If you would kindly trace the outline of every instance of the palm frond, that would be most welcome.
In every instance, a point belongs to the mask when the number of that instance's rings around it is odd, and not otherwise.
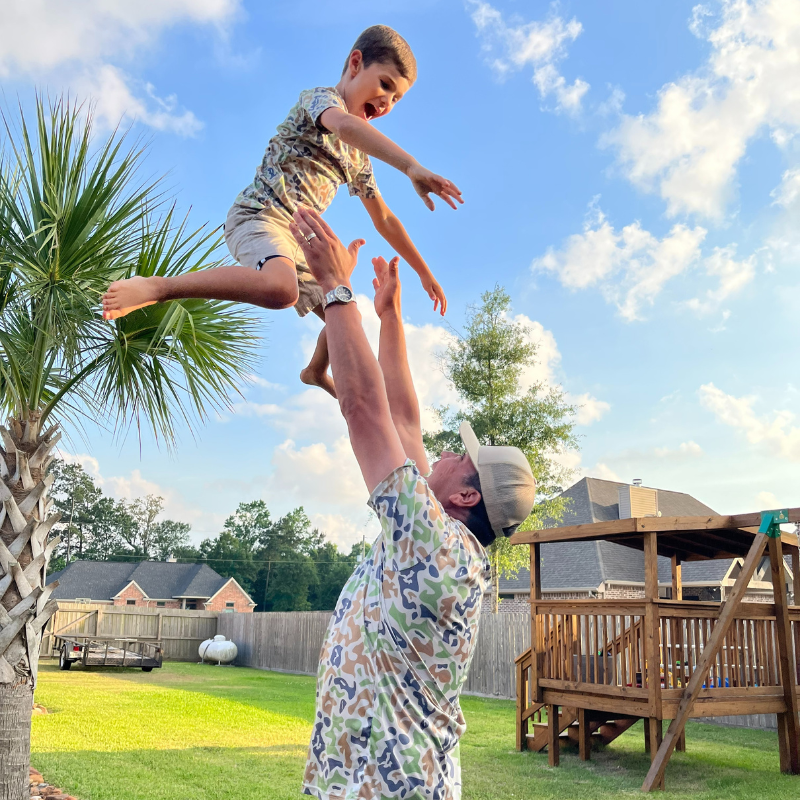
[[[217,231],[189,228],[188,217],[177,222],[174,208],[165,207],[159,180],[144,182],[137,178],[144,148],[126,145],[126,136],[116,131],[98,145],[92,139],[92,113],[64,98],[48,105],[37,97],[36,121],[30,126],[21,110],[16,128],[3,113],[5,136],[0,142],[0,362],[0,407],[19,416],[36,411],[59,420],[110,422],[121,434],[133,425],[140,431],[147,427],[171,445],[179,423],[189,424],[229,401],[251,370],[258,342],[256,321],[232,304],[194,300],[141,309],[112,324],[102,320],[97,300],[111,281],[134,274],[168,276],[219,264]]]

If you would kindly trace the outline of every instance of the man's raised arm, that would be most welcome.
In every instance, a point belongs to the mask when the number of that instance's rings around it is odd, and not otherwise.
[[[381,257],[372,259],[376,277],[373,281],[375,292],[375,309],[381,321],[379,346],[379,362],[383,375],[392,419],[407,456],[415,461],[421,474],[427,475],[429,467],[422,440],[419,404],[409,368],[406,344],[401,311],[401,289],[398,274],[399,259],[395,257],[388,263]]]
[[[325,317],[329,355],[335,380],[340,407],[348,426],[351,444],[366,484],[370,492],[395,469],[405,463],[406,455],[392,419],[381,369],[369,345],[361,323],[361,316],[354,302],[345,304],[333,303],[326,308]],[[358,250],[363,241],[355,241],[346,249],[330,228],[314,210],[302,208],[294,216],[295,222],[290,228],[304,254],[309,267],[325,293],[340,285],[350,287],[350,276],[356,263]]]

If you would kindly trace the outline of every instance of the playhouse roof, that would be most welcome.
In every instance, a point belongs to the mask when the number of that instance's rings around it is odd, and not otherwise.
[[[618,519],[532,531],[517,532],[511,539],[512,544],[524,544],[552,542],[607,541],[643,551],[645,533],[656,532],[658,554],[667,557],[676,556],[683,561],[744,557],[749,550],[761,520],[760,512],[734,515],[683,515]],[[783,543],[797,546],[798,539],[794,534],[782,533]],[[800,522],[800,508],[789,509],[790,522]]]

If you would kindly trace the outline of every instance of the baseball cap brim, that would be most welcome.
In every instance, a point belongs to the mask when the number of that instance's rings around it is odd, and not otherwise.
[[[459,434],[465,447],[466,451],[477,471],[478,467],[478,457],[480,446],[478,439],[469,423],[465,421],[459,426]]]

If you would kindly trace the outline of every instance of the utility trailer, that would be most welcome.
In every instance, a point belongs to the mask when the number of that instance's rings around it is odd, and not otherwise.
[[[114,666],[140,668],[146,673],[162,666],[163,652],[160,642],[145,641],[135,638],[101,637],[90,635],[70,634],[68,635],[55,635],[59,653],[59,669],[68,671],[73,663],[80,662],[86,667],[93,666]]]

